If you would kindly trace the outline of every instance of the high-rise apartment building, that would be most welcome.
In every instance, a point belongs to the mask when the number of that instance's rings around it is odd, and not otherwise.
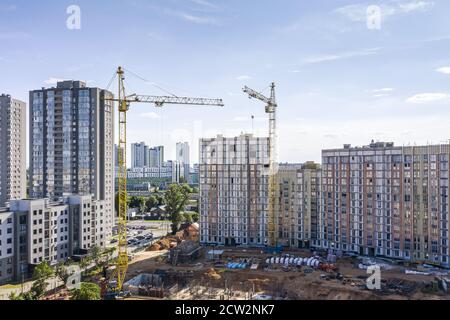
[[[275,177],[276,196],[275,201],[275,228],[278,244],[286,247],[305,248],[309,248],[311,239],[317,226],[317,219],[319,211],[320,187],[320,165],[312,162],[308,162],[304,164],[280,164]]]
[[[190,182],[190,147],[188,142],[183,142],[185,143],[177,143],[176,148],[176,162],[181,165],[182,170],[180,174],[181,177],[184,177],[187,182]]]
[[[158,147],[150,148],[149,151],[149,167],[156,168],[162,167],[164,164],[164,146],[156,146]]]
[[[269,139],[253,137],[252,135],[244,135],[234,138],[226,138],[220,135],[215,139],[201,139],[200,144],[200,163],[199,170],[201,243],[208,244],[233,245],[264,246],[267,241],[268,232],[267,225],[268,201],[268,178],[265,174],[269,165]]]
[[[429,262],[449,267],[449,171],[450,145],[413,147],[395,147],[393,143],[372,143],[368,146],[357,148],[346,145],[343,149],[325,150],[322,153],[323,162],[321,211],[319,221],[319,237],[314,241],[314,246],[335,249],[373,256],[383,256],[418,262]]]
[[[144,141],[140,143],[135,143],[131,145],[131,158],[132,168],[138,168],[149,167],[149,149],[148,145],[146,145]]]
[[[26,197],[26,104],[7,95],[2,94],[0,97],[0,207],[6,206],[11,200],[18,199],[22,199]]]
[[[114,116],[113,103],[103,99],[113,97],[112,93],[98,88],[90,88],[80,81],[65,81],[57,83],[57,87],[30,91],[30,196],[35,199],[48,198],[54,201],[69,195],[86,195],[93,196],[95,200],[104,201],[105,209],[105,216],[95,221],[97,225],[92,229],[98,231],[95,236],[97,241],[103,240],[111,235],[114,218],[113,210],[114,200]]]

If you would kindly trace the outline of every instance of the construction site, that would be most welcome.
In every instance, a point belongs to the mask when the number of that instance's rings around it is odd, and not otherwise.
[[[124,294],[121,299],[142,300],[164,299],[169,300],[386,300],[449,300],[450,271],[426,265],[405,265],[393,261],[336,255],[325,252],[312,252],[308,250],[291,250],[276,254],[268,254],[262,249],[219,247],[203,247],[182,230],[177,236],[163,238],[140,253],[136,254],[130,263],[123,287]],[[366,272],[369,266],[378,266],[381,271],[381,289],[370,290],[366,281],[370,275]],[[103,285],[103,291],[106,295],[105,279],[94,278],[90,280]]]

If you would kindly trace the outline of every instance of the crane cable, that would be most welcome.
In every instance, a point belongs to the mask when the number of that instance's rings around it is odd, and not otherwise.
[[[174,97],[178,97],[178,96],[169,91],[165,89],[153,82],[148,80],[141,76],[129,70],[124,68],[124,70],[137,78],[145,82],[150,84],[155,87]]]

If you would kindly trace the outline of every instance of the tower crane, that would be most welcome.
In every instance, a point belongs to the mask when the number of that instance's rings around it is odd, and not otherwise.
[[[118,161],[119,165],[118,170],[118,234],[118,257],[114,276],[117,280],[116,291],[121,292],[128,267],[127,234],[127,166],[126,162],[127,124],[127,114],[131,103],[150,103],[157,107],[162,107],[167,104],[178,105],[213,106],[224,107],[223,99],[213,99],[195,98],[171,96],[153,96],[139,95],[135,94],[127,96],[124,83],[125,79],[125,72],[122,67],[118,67],[116,74],[118,78],[118,95],[117,99],[113,98],[105,98],[104,101],[118,102],[119,120],[119,132]]]
[[[278,170],[277,155],[277,105],[275,93],[275,83],[271,83],[271,93],[270,97],[267,97],[261,93],[254,90],[246,86],[242,90],[247,93],[250,99],[254,98],[263,102],[266,104],[265,111],[269,116],[269,171],[268,169],[269,185],[268,226],[268,247],[275,249],[277,242],[275,215],[275,199],[276,195],[275,176]]]

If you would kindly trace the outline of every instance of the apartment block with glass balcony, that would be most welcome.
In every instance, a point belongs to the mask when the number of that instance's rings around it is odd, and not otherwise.
[[[212,139],[200,139],[200,159],[199,172],[201,243],[206,244],[259,246],[264,246],[267,242],[268,184],[267,169],[269,165],[269,138],[258,138],[251,135],[243,135],[233,138],[226,138],[220,135]]]
[[[343,149],[326,150],[322,151],[322,181],[318,239],[312,239],[315,247],[336,249],[371,256],[381,256],[418,262],[427,262],[449,267],[448,229],[449,231],[448,185],[450,146],[397,147],[392,143],[372,143],[366,147],[354,148],[347,144]]]
[[[70,195],[92,195],[96,201],[104,201],[105,215],[102,220],[102,232],[95,235],[96,241],[103,242],[111,235],[114,221],[113,207],[114,201],[114,113],[112,102],[103,100],[113,96],[110,92],[97,88],[90,88],[80,81],[65,81],[57,83],[56,88],[52,88],[30,91],[30,197],[37,199],[48,198],[55,200]]]

